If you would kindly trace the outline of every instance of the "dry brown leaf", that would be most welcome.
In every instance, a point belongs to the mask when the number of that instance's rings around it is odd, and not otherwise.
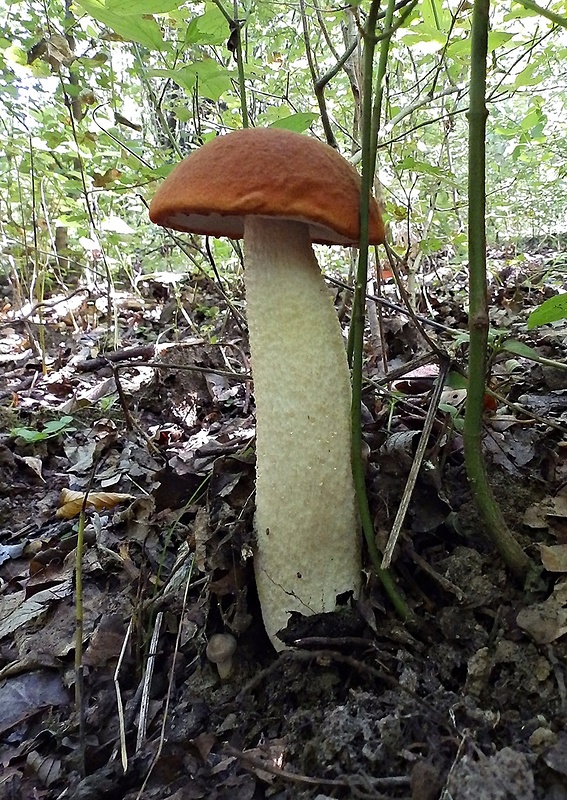
[[[27,764],[45,786],[49,787],[58,781],[61,777],[62,768],[61,761],[51,756],[47,756],[41,755],[36,749],[28,754],[26,761]]]
[[[108,168],[103,175],[96,172],[93,173],[93,182],[95,187],[100,188],[106,188],[107,185],[117,180],[121,177],[122,173],[118,169],[114,168]]]
[[[206,763],[208,756],[215,745],[217,741],[215,735],[209,732],[204,732],[196,736],[192,741],[192,743],[198,751],[203,763]]]
[[[126,629],[119,614],[109,614],[104,616],[92,634],[90,642],[84,653],[83,659],[83,663],[88,666],[102,666],[112,660],[117,660],[122,650],[126,633]]]
[[[85,496],[83,492],[75,491],[67,489],[63,489],[60,496],[60,507],[56,513],[56,518],[70,519],[78,515],[82,509]],[[122,493],[100,492],[89,492],[87,502],[87,508],[94,508],[99,511],[111,509],[120,503],[136,499],[133,495]]]
[[[40,479],[44,484],[45,482],[42,473],[42,469],[43,467],[41,459],[34,457],[28,456],[24,456],[22,459],[26,464]]]
[[[54,600],[59,600],[71,594],[73,589],[71,579],[35,594],[30,598],[26,599],[24,591],[14,593],[1,598],[0,603],[0,639],[13,633],[27,623],[41,615],[47,609],[50,602]]]
[[[539,644],[549,644],[567,633],[567,609],[565,605],[567,598],[567,581],[556,586],[552,595],[542,603],[535,604],[520,611],[517,616],[517,624],[524,630]]]
[[[27,672],[6,677],[0,684],[0,705],[2,709],[2,715],[0,719],[0,730],[2,734],[14,727],[39,714],[44,710],[50,707],[64,707],[68,705],[70,698],[68,691],[65,687],[61,677],[50,670],[34,669]],[[1,796],[4,798],[16,796],[11,793],[6,794],[2,791]],[[17,792],[18,797],[24,796]],[[28,798],[33,795],[25,794]]]
[[[524,524],[530,527],[537,528],[544,528],[548,527],[550,519],[555,518],[563,519],[567,518],[567,495],[563,489],[555,497],[548,496],[539,502],[534,504],[526,509],[523,520]]]
[[[561,544],[552,546],[540,545],[540,551],[542,563],[546,570],[553,572],[567,573],[567,544]]]

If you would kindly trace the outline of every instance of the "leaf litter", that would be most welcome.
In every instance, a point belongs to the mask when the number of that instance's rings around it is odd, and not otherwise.
[[[285,635],[290,647],[276,656],[263,631],[253,578],[254,452],[253,398],[244,338],[227,313],[219,312],[214,345],[191,326],[173,342],[162,342],[161,309],[124,292],[120,298],[121,350],[110,360],[97,351],[106,333],[91,326],[82,295],[52,306],[47,317],[49,371],[44,375],[22,323],[12,314],[1,349],[4,434],[0,437],[0,743],[3,768],[0,797],[200,800],[368,798],[529,800],[566,797],[567,534],[564,484],[567,468],[565,437],[545,421],[565,424],[564,377],[515,353],[501,353],[492,367],[499,394],[527,411],[501,406],[487,411],[485,445],[495,492],[509,523],[541,567],[524,588],[514,584],[488,542],[466,486],[459,421],[463,388],[446,389],[393,561],[394,574],[419,623],[404,629],[368,568],[359,606],[331,615],[293,619]],[[384,544],[400,501],[426,411],[435,368],[421,370],[387,389],[379,357],[368,351],[364,415],[367,483],[378,543]],[[566,332],[556,323],[542,336],[526,332],[526,317],[541,296],[493,285],[493,323],[557,361],[565,357]],[[398,368],[420,352],[415,333],[399,314],[383,318],[389,366]],[[463,287],[458,276],[427,290],[433,319],[461,327]],[[75,705],[77,514],[85,513],[83,558],[82,703]],[[206,654],[207,642],[217,633],[229,633],[237,640],[230,674],[223,678]]]

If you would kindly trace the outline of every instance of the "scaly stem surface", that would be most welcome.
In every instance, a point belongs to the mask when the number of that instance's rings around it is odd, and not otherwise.
[[[255,565],[256,579],[265,627],[276,649],[283,647],[274,634],[286,625],[291,609],[307,615],[334,610],[337,596],[350,591],[357,597],[360,589],[360,538],[351,465],[350,378],[340,325],[329,293],[312,250],[308,228],[300,223],[248,216],[245,228],[245,279],[257,422],[256,541]]]

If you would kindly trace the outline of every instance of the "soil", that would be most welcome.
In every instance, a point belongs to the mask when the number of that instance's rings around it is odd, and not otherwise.
[[[107,328],[94,329],[83,298],[67,318],[58,307],[49,318],[48,370],[34,351],[35,317],[24,320],[5,309],[1,376],[3,432],[0,438],[0,750],[0,798],[224,800],[325,800],[331,798],[434,800],[567,800],[567,609],[566,374],[502,350],[493,357],[492,376],[501,401],[487,409],[484,445],[491,483],[504,517],[533,563],[528,578],[519,582],[507,571],[481,521],[466,478],[461,430],[463,389],[445,389],[393,559],[392,575],[413,616],[403,624],[367,560],[362,598],[328,615],[293,619],[283,636],[288,648],[276,655],[263,630],[252,570],[254,491],[254,412],[245,338],[228,311],[219,311],[214,338],[195,305],[187,310],[193,325],[166,348],[160,341],[163,308],[129,296],[120,311],[122,346],[145,346],[145,352],[127,360],[90,364]],[[384,385],[380,356],[368,349],[364,406],[367,489],[379,547],[384,547],[403,493],[438,371],[436,363]],[[529,283],[522,274],[492,287],[494,324],[548,358],[564,360],[567,330],[563,322],[527,334],[525,316],[550,292],[545,285],[534,289],[533,273]],[[390,369],[425,351],[423,341],[399,313],[388,311],[383,321]],[[428,301],[434,320],[462,327],[462,291],[455,273]],[[205,652],[209,638],[220,631],[232,634],[237,642],[230,674],[222,679]],[[509,252],[492,253],[500,271],[509,270]],[[462,344],[452,352],[458,364],[466,353]]]

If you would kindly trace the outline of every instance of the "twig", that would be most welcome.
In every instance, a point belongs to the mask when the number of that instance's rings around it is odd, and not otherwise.
[[[221,284],[210,280],[210,283],[226,303],[241,331],[245,331],[246,327],[241,314],[235,307],[230,298],[226,293]],[[210,279],[203,267],[193,258],[185,244],[180,237],[176,235],[168,228],[163,228],[163,231],[190,260],[197,268],[201,274]],[[209,247],[207,251],[211,265],[216,276],[220,278]],[[145,198],[139,197],[149,211],[149,206]]]
[[[409,782],[409,776],[383,777],[379,778],[355,775],[342,778],[330,779],[314,777],[291,772],[269,763],[269,761],[238,750],[227,743],[224,747],[225,752],[257,770],[261,770],[290,782],[315,786],[342,787],[349,787],[354,790],[357,785],[367,789],[371,786],[388,787],[407,786]],[[372,794],[371,796],[377,800],[386,799],[385,795]]]
[[[145,738],[147,727],[151,685],[158,648],[158,644],[163,618],[163,612],[159,611],[156,615],[144,676],[142,697],[139,718],[138,732],[136,742],[136,753],[140,750]]]
[[[456,336],[462,334],[462,330],[458,330],[437,322],[421,315],[413,313],[407,308],[394,303],[382,297],[365,293],[365,299],[370,300],[382,306],[405,316],[418,320],[423,324],[438,330],[446,332]],[[338,287],[353,292],[353,287],[337,279],[327,275],[325,280]]]
[[[399,687],[398,681],[390,675],[350,656],[331,650],[295,650],[284,650],[269,666],[259,672],[246,684],[242,687],[237,696],[237,702],[241,701],[245,695],[261,684],[265,679],[278,670],[288,661],[311,661],[319,659],[331,660],[344,663],[379,680],[386,682],[390,686],[397,688]]]
[[[56,300],[43,300],[33,305],[29,312],[24,315],[14,315],[5,322],[1,323],[2,326],[9,326],[19,322],[27,321],[41,308],[51,309],[59,304],[67,301],[81,292],[90,292],[86,287],[80,287],[69,294]]]
[[[182,623],[182,617],[186,608],[189,589],[191,582],[191,576],[192,572],[190,571],[187,577],[184,592],[181,612],[175,644],[172,665],[170,672],[166,698],[163,710],[163,717],[159,740],[157,748],[147,773],[136,796],[136,800],[141,800],[144,796],[145,790],[152,773],[160,758],[165,741],[165,734],[168,717],[170,703],[172,698],[174,675],[175,673],[174,666],[179,650],[183,628]]]
[[[119,370],[118,366],[113,366],[113,375],[116,388],[121,408],[122,408],[125,423],[127,430],[132,431],[137,427],[134,423],[122,385],[119,374]]]
[[[79,718],[80,760],[80,769],[84,777],[85,771],[86,735],[84,695],[83,688],[83,642],[84,618],[83,575],[82,571],[85,540],[85,532],[86,510],[89,497],[97,470],[101,462],[101,452],[95,452],[79,516],[77,540],[75,551],[75,652],[74,661],[75,683],[75,698],[76,710]]]
[[[545,425],[563,434],[563,435],[567,434],[567,427],[556,422],[548,419],[532,412],[519,404],[510,401],[506,398],[493,390],[487,388],[487,394],[492,397],[493,397],[500,403],[504,405],[511,410],[525,416],[529,419],[541,424]]]
[[[457,585],[450,581],[432,568],[430,564],[416,552],[411,542],[404,547],[404,551],[415,564],[435,581],[436,581],[441,588],[454,595],[460,603],[465,599],[465,595],[461,589]]]
[[[447,358],[443,364],[436,381],[434,390],[418,445],[406,483],[401,501],[383,555],[382,568],[387,569],[390,565],[393,553],[404,521],[426,450],[443,389],[450,362]]]
[[[406,312],[412,320],[418,331],[425,340],[429,346],[437,355],[440,359],[445,359],[448,357],[431,338],[425,331],[419,319],[413,310],[411,302],[401,279],[394,254],[387,242],[385,247],[389,263],[395,278],[398,289],[406,307]]]
[[[145,359],[152,358],[155,354],[155,344],[145,345],[126,348],[121,350],[105,352],[103,355],[100,355],[95,358],[87,359],[77,363],[75,367],[78,371],[85,372],[90,372],[95,371],[106,366],[110,363],[115,363],[121,361],[130,361],[133,359]]]
[[[293,661],[304,662],[320,661],[325,662],[333,661],[345,664],[356,670],[384,683],[389,687],[403,693],[426,711],[429,719],[434,719],[439,726],[453,734],[456,730],[455,726],[448,721],[444,712],[440,712],[431,704],[398,680],[386,670],[377,669],[351,656],[332,650],[322,649],[324,650],[288,650],[281,652],[276,660],[263,670],[259,672],[246,684],[241,688],[236,698],[237,703],[242,702],[247,694],[255,689],[267,678],[280,669],[284,669],[288,663]]]
[[[126,728],[124,716],[124,708],[120,691],[119,674],[121,669],[133,626],[132,619],[130,619],[128,627],[121,649],[116,668],[114,674],[113,679],[117,701],[117,705],[119,722],[121,763],[125,774],[128,766],[128,759],[126,745]]]
[[[230,371],[191,365],[159,362],[150,361],[143,365],[146,366],[164,370],[170,369],[175,370],[181,370],[218,375],[233,380],[244,381],[252,379],[252,374],[244,372],[230,372]],[[118,367],[125,367],[129,365],[118,365]]]
[[[213,0],[213,1],[229,25],[230,34],[229,41],[232,45],[228,47],[233,53],[237,64],[239,91],[243,128],[249,128],[249,120],[247,107],[245,81],[244,68],[242,53],[241,29],[244,23],[237,18],[237,0],[234,0],[234,17],[229,13],[224,6],[221,0]]]
[[[324,84],[321,85],[317,76],[317,71],[311,47],[308,22],[305,7],[305,0],[300,0],[300,6],[303,34],[305,52],[313,85],[319,108],[321,118],[321,122],[324,130],[327,143],[332,147],[337,148],[337,142],[329,119],[324,92]]]

